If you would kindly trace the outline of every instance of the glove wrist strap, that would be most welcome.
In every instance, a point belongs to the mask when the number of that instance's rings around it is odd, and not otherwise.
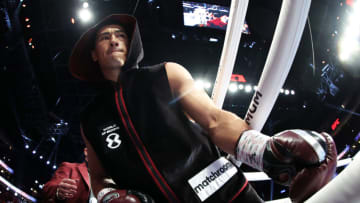
[[[266,144],[270,138],[269,136],[265,135],[258,131],[254,130],[248,130],[243,133],[240,138],[237,144],[236,149],[236,159],[240,161],[245,163],[250,166],[261,171],[263,171],[263,156],[266,146]]]
[[[97,200],[99,201],[108,193],[117,189],[113,188],[104,188],[100,190],[97,195]]]

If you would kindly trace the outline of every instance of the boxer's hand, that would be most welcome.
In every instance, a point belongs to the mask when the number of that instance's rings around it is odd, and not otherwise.
[[[335,144],[331,136],[325,133],[322,133],[326,140],[327,148],[327,153],[325,161],[319,166],[315,167],[311,167],[305,168],[298,173],[294,178],[290,185],[290,197],[293,202],[302,202],[307,199],[316,192],[329,182],[332,178],[335,172],[337,163],[337,153]]]
[[[148,195],[138,191],[132,190],[113,190],[103,195],[99,202],[102,203],[154,203],[154,201],[151,196]]]
[[[72,179],[68,178],[63,178],[59,184],[58,184],[56,193],[56,197],[60,200],[69,199],[69,198],[73,198],[77,191],[77,180]]]
[[[316,167],[326,160],[329,142],[331,142],[333,147],[334,144],[332,140],[314,131],[296,130],[287,130],[277,134],[270,138],[266,145],[263,156],[263,170],[276,182],[283,185],[290,186],[290,185],[297,174],[305,168],[312,167]]]
[[[329,156],[336,156],[336,150],[332,149],[335,145],[331,138],[313,131],[297,130],[287,130],[279,133],[271,137],[262,134],[258,131],[252,130],[248,130],[242,134],[238,142],[235,153],[237,160],[241,161],[255,168],[265,172],[276,182],[282,185],[289,186],[294,183],[295,176],[297,178],[296,185],[297,185],[306,180],[303,180],[302,176],[297,176],[299,172],[303,172],[303,169],[310,168],[325,167],[324,171],[328,170],[333,171],[332,165],[325,165],[321,163],[328,161]],[[314,176],[311,178],[322,178],[323,172],[316,170],[320,177]],[[292,190],[295,195],[293,196],[298,196],[296,190]],[[330,152],[328,153],[328,147],[332,147]],[[325,168],[329,166],[329,170]]]

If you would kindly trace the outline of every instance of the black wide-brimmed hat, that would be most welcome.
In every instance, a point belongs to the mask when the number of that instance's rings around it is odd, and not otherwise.
[[[130,40],[131,38],[136,26],[136,19],[132,16],[125,14],[113,14],[108,16],[103,19],[97,24],[85,32],[76,43],[73,49],[70,57],[69,66],[70,71],[72,75],[76,78],[81,80],[92,81],[100,81],[104,79],[97,62],[94,62],[91,56],[91,51],[93,48],[95,43],[96,35],[99,29],[106,25],[115,24],[120,25],[124,28],[128,35]]]

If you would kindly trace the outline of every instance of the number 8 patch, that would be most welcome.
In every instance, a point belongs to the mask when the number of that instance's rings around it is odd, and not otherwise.
[[[121,143],[121,140],[118,138],[120,137],[119,134],[115,133],[112,133],[110,134],[106,137],[107,147],[111,149],[115,149],[119,147]]]

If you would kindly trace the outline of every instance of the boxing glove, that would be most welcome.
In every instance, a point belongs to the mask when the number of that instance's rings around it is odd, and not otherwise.
[[[336,155],[336,150],[331,150],[332,154],[328,154],[328,147],[331,146],[331,147],[335,146],[334,141],[326,136],[313,131],[297,130],[287,130],[279,133],[271,137],[265,135],[255,130],[250,130],[244,132],[239,139],[235,153],[237,160],[241,161],[259,170],[263,171],[276,182],[282,185],[289,186],[293,183],[294,178],[297,177],[297,183],[303,178],[301,176],[297,176],[299,172],[306,168],[327,167],[321,164],[327,160],[327,157]],[[323,173],[319,173],[317,177],[312,178],[322,178]]]
[[[313,194],[319,190],[329,182],[333,177],[335,173],[337,164],[337,154],[336,147],[333,141],[331,136],[325,133],[322,133],[326,140],[327,146],[327,155],[325,161],[322,162],[320,166],[314,167],[306,167],[299,172],[297,174],[293,179],[290,185],[290,191],[289,195],[291,199],[294,203],[302,202],[307,199]]]
[[[110,188],[104,188],[104,189],[100,191],[98,195],[98,199],[100,203],[154,203],[154,201],[151,196],[148,195],[138,191],[132,190],[121,190]]]

